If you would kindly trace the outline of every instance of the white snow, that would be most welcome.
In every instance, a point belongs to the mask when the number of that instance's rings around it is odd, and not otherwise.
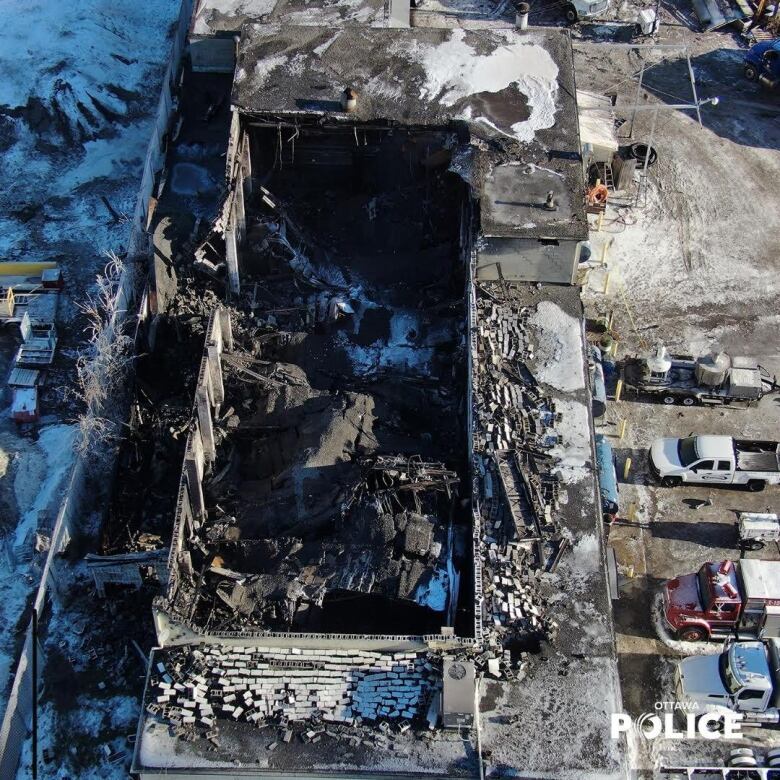
[[[483,92],[498,92],[514,84],[519,92],[526,97],[530,113],[528,120],[511,125],[512,134],[520,141],[532,141],[537,130],[552,127],[555,121],[558,68],[547,50],[528,36],[521,37],[510,31],[504,31],[507,44],[496,48],[488,55],[480,55],[465,40],[466,32],[455,28],[447,40],[437,46],[417,48],[415,52],[426,72],[426,82],[421,90],[420,99],[439,99],[443,105],[452,106],[471,95]],[[467,118],[493,125],[486,117],[476,116],[469,109]]]
[[[333,36],[323,43],[313,49],[313,51],[317,56],[321,57],[331,46],[337,39],[341,33],[339,29]]]
[[[113,224],[98,195],[104,192],[119,212],[131,213],[140,179],[142,161],[151,132],[150,116],[157,106],[159,75],[166,59],[168,30],[179,9],[174,0],[154,0],[141,4],[112,2],[108,0],[76,0],[63,4],[32,2],[21,7],[13,0],[0,0],[0,105],[26,109],[26,116],[2,117],[4,146],[0,155],[0,253],[7,259],[48,260],[57,252],[72,255],[87,243],[97,259],[105,249],[120,249],[127,236],[127,226]],[[20,207],[28,204],[36,209],[37,218],[29,222],[16,216]],[[75,191],[89,184],[96,192]],[[28,110],[37,103],[41,110]]]
[[[536,342],[534,346],[534,374],[538,380],[564,392],[584,389],[585,383],[581,341],[581,323],[566,313],[555,303],[548,301],[541,301],[529,319],[529,324],[536,330]]]
[[[561,413],[561,420],[555,424],[555,431],[560,435],[560,442],[549,451],[557,460],[552,469],[553,473],[558,473],[562,481],[567,484],[577,483],[588,477],[592,471],[587,465],[591,459],[590,436],[590,425],[587,407],[584,403],[567,399],[555,399],[556,411]]]
[[[33,538],[40,516],[48,519],[48,525],[53,526],[66,478],[74,461],[73,443],[75,438],[75,426],[53,425],[41,429],[37,444],[16,454],[14,492],[21,517],[17,527],[5,540],[12,555],[0,557],[0,623],[7,628],[0,641],[0,674],[9,672],[15,662],[14,649],[15,633],[10,628],[15,626],[31,593],[37,585],[37,571],[33,564],[19,560],[14,562],[15,556],[32,552]]]
[[[277,68],[285,64],[289,60],[287,55],[280,54],[271,56],[261,59],[255,64],[253,84],[258,87],[264,86],[272,72]]]

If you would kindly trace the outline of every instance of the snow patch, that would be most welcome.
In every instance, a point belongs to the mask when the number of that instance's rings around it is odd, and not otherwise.
[[[449,588],[449,580],[446,571],[439,569],[433,571],[427,581],[419,584],[416,589],[413,597],[415,602],[438,612],[443,612],[446,607]]]
[[[415,50],[426,73],[426,81],[420,92],[421,99],[439,99],[444,106],[452,106],[470,95],[485,92],[495,93],[514,85],[526,98],[530,114],[527,120],[513,124],[510,130],[517,139],[524,142],[532,141],[537,130],[553,127],[555,121],[558,67],[543,46],[526,38],[520,38],[507,31],[507,43],[487,55],[479,55],[465,40],[465,31],[459,28],[452,31],[450,38],[437,46]],[[468,118],[495,126],[485,117],[473,115],[472,111],[468,111]]]
[[[560,476],[563,483],[572,484],[580,482],[591,474],[591,470],[588,464],[591,459],[590,432],[590,421],[586,405],[581,402],[564,399],[555,399],[556,411],[561,412],[561,419],[555,423],[555,431],[560,436],[559,443],[549,451],[557,459],[552,471]]]
[[[557,304],[549,301],[541,301],[529,319],[530,325],[536,329],[535,360],[534,373],[538,380],[562,391],[567,392],[584,389],[585,385],[581,338],[581,326],[577,320],[563,311]]]

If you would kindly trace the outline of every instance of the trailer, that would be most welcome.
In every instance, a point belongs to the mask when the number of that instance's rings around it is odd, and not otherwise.
[[[780,520],[777,514],[771,513],[740,512],[736,523],[740,548],[747,550],[762,550],[767,543],[780,541]]]
[[[690,406],[698,404],[709,405],[734,405],[747,408],[769,393],[777,391],[780,387],[773,376],[753,359],[715,351],[703,357],[670,355],[662,343],[658,341],[652,354],[644,357],[636,356],[626,359],[621,366],[621,376],[624,388],[637,394],[648,395],[668,405],[679,404]]]

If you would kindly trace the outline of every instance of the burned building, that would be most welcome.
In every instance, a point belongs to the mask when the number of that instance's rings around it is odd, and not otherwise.
[[[519,712],[545,689],[577,718],[585,740],[598,743],[599,719],[618,699],[597,506],[578,293],[572,284],[581,242],[587,237],[571,48],[566,31],[520,31],[499,26],[394,28],[353,18],[299,20],[249,2],[237,45],[225,197],[193,256],[194,271],[225,294],[207,326],[176,506],[165,593],[153,606],[158,642],[150,663],[134,764],[141,778],[158,777],[171,770],[218,775],[356,777],[366,773],[479,777],[491,750],[496,768],[526,766],[550,776],[550,761],[570,732],[565,718],[547,728],[554,750],[532,759]],[[194,27],[207,43],[192,63],[208,71],[210,34],[225,42],[235,16],[223,20],[218,3],[201,5]],[[612,771],[621,763],[615,746],[599,745],[598,770]],[[475,747],[458,732],[479,725],[480,709],[494,710]],[[530,683],[529,654],[548,648]],[[563,674],[579,681],[571,694],[557,688]],[[564,285],[540,293],[524,281]],[[597,627],[584,627],[578,609]]]

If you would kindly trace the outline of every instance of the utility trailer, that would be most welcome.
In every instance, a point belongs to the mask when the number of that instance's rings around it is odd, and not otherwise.
[[[771,513],[740,512],[736,523],[740,547],[745,550],[762,550],[766,544],[772,542],[780,542],[780,520],[777,514]]]
[[[730,356],[722,352],[714,352],[702,357],[670,355],[660,341],[651,355],[645,357],[637,356],[626,359],[621,367],[621,376],[625,388],[638,394],[648,395],[668,405],[679,404],[690,406],[698,404],[709,405],[728,405],[733,404],[746,408],[759,400],[768,393],[777,391],[780,387],[772,376],[753,359],[739,356]]]

